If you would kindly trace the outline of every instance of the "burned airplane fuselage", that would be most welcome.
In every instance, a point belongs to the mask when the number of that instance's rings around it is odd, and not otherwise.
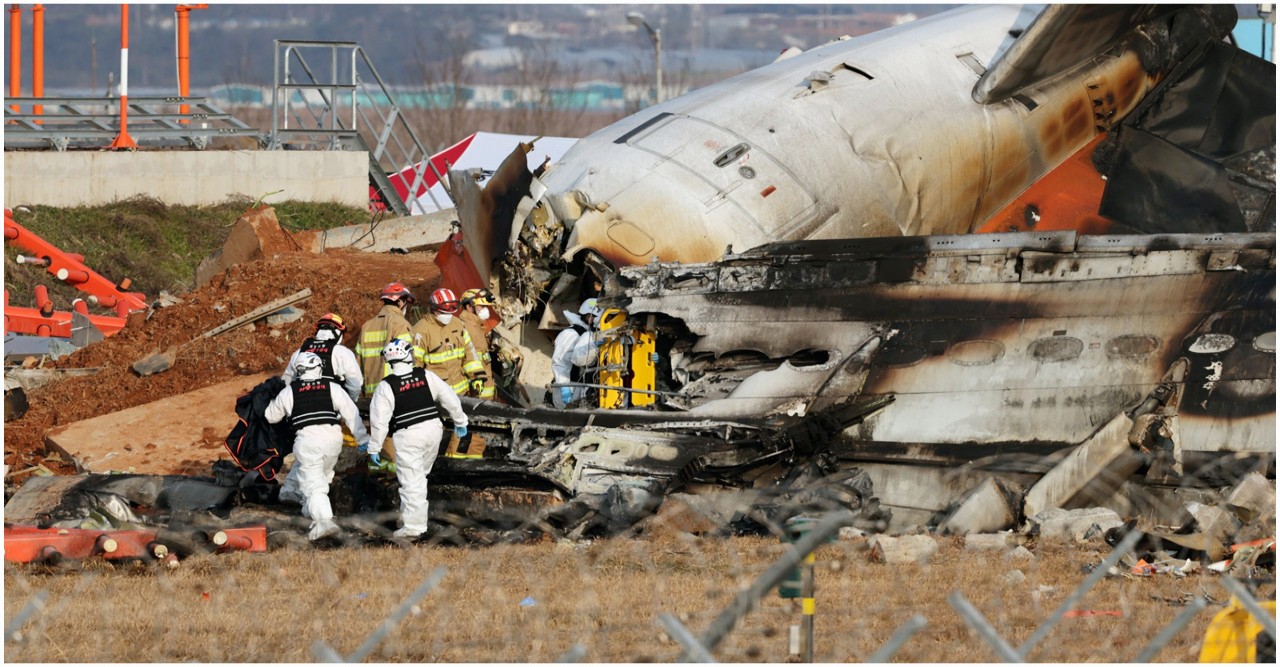
[[[1118,124],[1188,53],[1227,34],[1235,18],[1231,7],[1188,7],[1140,12],[1131,7],[1097,12],[1123,28],[1085,40],[1097,51],[1079,51],[1079,41],[1102,21],[1064,21],[1040,41],[1056,40],[1034,55],[1038,67],[1054,62],[1046,72],[1009,60],[1034,57],[1010,46],[1011,34],[1027,28],[1019,6],[964,7],[883,31],[821,46],[644,110],[580,140],[542,179],[550,221],[568,227],[561,251],[567,259],[589,250],[614,266],[660,261],[707,262],[721,257],[729,246],[739,249],[788,240],[968,233],[1094,137]],[[975,89],[995,77],[1000,85],[982,104],[974,102]],[[1037,26],[1071,9],[1051,6]]]
[[[1219,42],[1235,20],[1230,6],[1125,6],[1049,6],[1031,22],[1014,7],[966,8],[873,35],[820,47],[647,110],[593,134],[540,175],[521,174],[492,180],[482,194],[459,176],[459,214],[478,272],[498,291],[506,330],[533,357],[549,348],[539,332],[560,327],[560,311],[591,295],[592,276],[603,285],[600,303],[625,310],[632,330],[657,336],[657,400],[649,410],[610,411],[632,430],[653,430],[640,415],[673,410],[684,420],[786,431],[807,419],[851,409],[861,415],[804,455],[787,446],[773,455],[952,466],[1007,453],[1050,454],[1087,441],[1120,415],[1133,421],[1129,444],[1149,451],[1153,432],[1187,476],[1205,477],[1201,462],[1224,452],[1275,465],[1275,67]],[[551,377],[528,363],[525,380],[535,401]],[[756,484],[760,478],[736,475],[734,483]]]

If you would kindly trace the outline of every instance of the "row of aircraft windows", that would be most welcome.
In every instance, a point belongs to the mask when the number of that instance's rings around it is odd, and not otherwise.
[[[941,354],[943,349],[949,360],[960,366],[980,366],[993,364],[1005,355],[1005,345],[999,341],[981,339],[949,344],[941,341],[930,346],[936,347],[933,351],[922,346],[909,344],[885,351],[880,360],[887,365],[901,367],[914,365],[928,356]],[[1085,343],[1080,339],[1063,335],[1055,335],[1035,340],[1028,348],[1028,355],[1040,363],[1052,363],[1069,361],[1080,357],[1085,349]],[[1112,339],[1105,344],[1107,358],[1141,360],[1159,350],[1160,342],[1157,337],[1146,335],[1124,335]],[[1219,354],[1235,348],[1240,342],[1231,334],[1209,333],[1200,335],[1187,350],[1196,354]],[[1251,344],[1256,351],[1275,354],[1275,332],[1269,332],[1252,339]]]

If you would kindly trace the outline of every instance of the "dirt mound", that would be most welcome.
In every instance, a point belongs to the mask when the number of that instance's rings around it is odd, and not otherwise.
[[[184,303],[155,311],[147,321],[138,316],[118,334],[57,362],[58,368],[102,368],[93,376],[67,379],[29,392],[30,409],[23,418],[5,424],[5,462],[16,472],[41,463],[56,473],[73,473],[71,465],[56,458],[45,460],[44,434],[53,427],[101,415],[209,386],[240,375],[282,370],[290,354],[311,332],[315,318],[326,312],[338,312],[349,325],[343,344],[354,348],[360,325],[381,307],[376,294],[388,282],[399,279],[418,295],[428,294],[440,280],[433,253],[396,255],[337,250],[318,255],[296,251],[238,265],[214,277],[209,284],[182,296]],[[313,290],[310,299],[295,306],[306,311],[302,319],[276,328],[276,336],[264,320],[209,339],[197,339],[204,332],[275,299],[285,297],[305,288]],[[143,355],[191,342],[180,349],[173,367],[163,373],[139,378],[129,366]],[[232,406],[207,406],[210,411],[226,411],[228,432],[235,421]],[[156,415],[157,419],[179,420],[182,415]]]

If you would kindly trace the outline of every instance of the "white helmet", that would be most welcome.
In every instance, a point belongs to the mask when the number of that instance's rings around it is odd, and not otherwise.
[[[598,318],[601,313],[601,310],[598,305],[596,298],[590,298],[583,301],[578,311],[579,314],[584,316],[588,314]]]
[[[323,362],[319,356],[311,352],[301,352],[293,364],[299,378],[307,380],[317,379],[322,376]]]
[[[408,342],[401,339],[393,339],[386,344],[383,351],[383,356],[388,363],[394,363],[399,362],[408,363],[412,363],[413,355],[412,348]]]

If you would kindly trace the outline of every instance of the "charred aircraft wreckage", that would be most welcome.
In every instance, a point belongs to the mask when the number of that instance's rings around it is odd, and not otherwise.
[[[1160,489],[1231,484],[1242,471],[1260,469],[1275,477],[1275,67],[1225,42],[1237,17],[1232,6],[969,6],[880,32],[782,56],[774,63],[642,111],[583,139],[559,161],[529,173],[523,144],[483,188],[464,170],[450,174],[462,229],[453,243],[472,264],[445,272],[445,284],[489,287],[499,296],[499,343],[522,364],[508,364],[507,404],[467,403],[489,452],[483,461],[442,460],[441,478],[476,481],[504,469],[542,478],[570,500],[555,517],[573,530],[620,530],[653,511],[671,492],[733,489],[732,518],[770,527],[816,503],[852,507],[871,528],[938,521],[993,476],[1009,504],[1005,528],[1041,509],[1107,504],[1131,511],[1149,508]],[[551,339],[589,296],[605,308],[600,359],[582,378],[587,400],[565,411],[536,406],[553,382],[548,366]]]
[[[946,521],[992,482],[1003,505],[978,528],[1003,530],[1044,509],[1107,505],[1124,513],[1152,510],[1163,490],[1230,485],[1246,470],[1275,475],[1275,69],[1224,41],[1237,19],[1232,5],[966,6],[888,30],[781,56],[774,63],[644,110],[584,138],[558,162],[529,173],[527,160],[537,143],[519,147],[482,189],[466,170],[449,174],[462,230],[441,249],[446,287],[488,287],[498,296],[497,357],[503,360],[503,402],[464,401],[479,459],[439,458],[432,474],[433,519],[451,514],[574,537],[625,532],[675,493],[726,529],[772,530],[797,514],[835,506],[853,510],[862,529],[885,530]],[[548,407],[551,339],[590,296],[602,306],[599,362],[579,379],[587,398],[566,410]],[[350,511],[387,509],[367,506],[356,493]]]

